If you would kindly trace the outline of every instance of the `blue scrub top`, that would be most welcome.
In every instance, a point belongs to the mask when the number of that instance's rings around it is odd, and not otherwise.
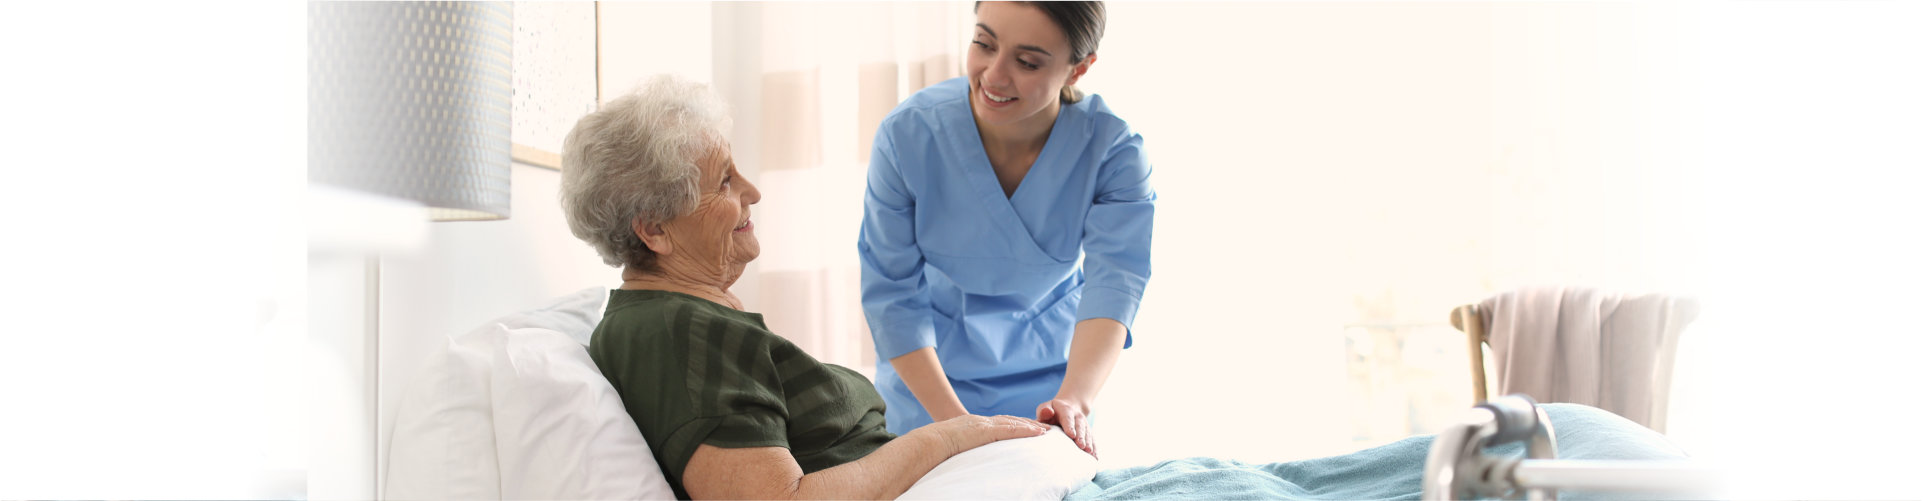
[[[901,435],[932,420],[887,361],[920,348],[933,346],[953,388],[971,414],[1033,416],[1037,405],[1054,397],[1063,381],[1074,324],[1090,318],[1112,318],[1131,330],[1124,347],[1132,345],[1132,324],[1150,273],[1150,246],[1156,194],[1148,182],[1152,169],[1142,147],[1142,139],[1096,95],[1063,106],[1042,151],[1011,197],[1005,195],[988,159],[971,112],[966,78],[955,78],[915,93],[883,120],[874,142],[858,247],[862,273],[862,302],[879,357],[876,385],[887,404],[888,430]]]

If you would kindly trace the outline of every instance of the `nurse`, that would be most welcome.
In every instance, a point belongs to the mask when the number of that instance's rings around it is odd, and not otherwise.
[[[1122,350],[1132,344],[1131,327],[1150,273],[1150,247],[1155,198],[1142,139],[1096,95],[1083,95],[1072,86],[1095,62],[1106,11],[1100,2],[980,2],[966,60],[966,75],[931,86],[909,97],[882,122],[874,142],[858,247],[862,270],[862,301],[879,357],[876,384],[888,407],[887,426],[895,434],[960,415],[1029,415],[1060,426],[1086,452],[1097,454],[1087,419]]]

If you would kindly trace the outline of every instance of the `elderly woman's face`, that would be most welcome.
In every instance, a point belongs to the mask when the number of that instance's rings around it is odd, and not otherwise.
[[[725,144],[697,162],[701,172],[699,180],[701,194],[696,211],[663,224],[664,230],[674,238],[675,253],[682,253],[703,268],[713,267],[728,277],[738,276],[743,267],[758,256],[759,246],[750,217],[749,206],[758,202],[760,197],[759,190],[736,170],[729,147]]]

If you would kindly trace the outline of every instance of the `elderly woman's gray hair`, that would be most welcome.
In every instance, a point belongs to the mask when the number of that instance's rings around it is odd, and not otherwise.
[[[690,213],[698,206],[700,170],[696,161],[725,146],[724,132],[732,126],[726,107],[707,85],[680,77],[665,75],[654,77],[640,87],[580,119],[565,139],[560,199],[569,228],[575,236],[591,244],[607,265],[653,270],[656,255],[633,232],[631,224],[636,219],[655,225]]]

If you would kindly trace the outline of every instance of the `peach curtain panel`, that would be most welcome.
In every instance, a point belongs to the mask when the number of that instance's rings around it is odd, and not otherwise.
[[[972,17],[969,3],[747,3],[734,5],[732,15],[717,17],[717,34],[735,34],[736,47],[716,57],[738,58],[731,70],[717,70],[717,85],[736,97],[736,162],[753,164],[750,171],[764,197],[753,213],[763,252],[751,272],[758,284],[750,300],[773,330],[822,360],[871,373],[875,356],[860,304],[858,257],[855,250],[870,151],[879,122],[900,102],[918,89],[958,75]]]

